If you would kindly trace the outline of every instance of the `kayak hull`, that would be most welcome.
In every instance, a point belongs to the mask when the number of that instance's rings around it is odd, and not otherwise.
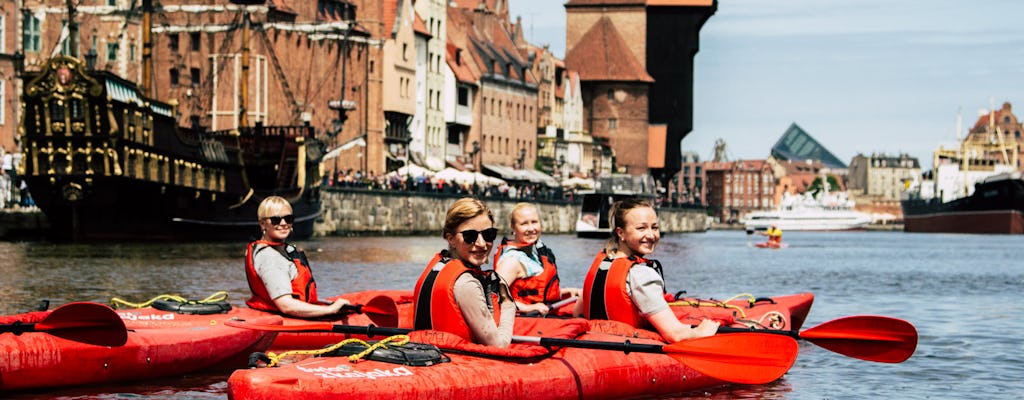
[[[213,318],[191,321],[176,319],[149,319],[132,321],[130,317],[125,320],[128,333],[126,345],[115,347],[90,345],[56,337],[44,332],[31,332],[18,335],[0,333],[0,391],[5,391],[130,381],[172,376],[203,370],[232,369],[247,365],[248,356],[253,352],[266,350],[276,336],[276,332],[264,332],[233,328],[222,324],[222,319]],[[48,314],[36,312],[0,318],[6,323],[39,321]],[[281,324],[280,317],[261,316],[255,319],[270,324]]]
[[[664,354],[631,353],[573,348],[563,348],[545,357],[522,359],[477,355],[461,350],[457,352],[444,351],[451,361],[423,367],[409,366],[370,360],[351,361],[344,357],[309,358],[277,367],[236,370],[228,380],[228,394],[231,399],[266,399],[287,398],[320,399],[337,398],[340,394],[353,399],[489,399],[519,398],[542,399],[613,399],[663,396],[723,386],[726,382],[707,376]],[[781,323],[775,329],[799,329],[803,324],[813,302],[813,293],[803,293],[766,299],[736,300],[725,302],[691,299],[676,300],[692,304],[673,306],[673,310],[683,321],[698,321],[705,318],[733,321],[732,326],[748,326],[750,321],[770,321],[776,313]],[[656,333],[632,328],[618,321],[587,321],[588,329],[574,339],[621,343],[628,340],[634,343],[664,344]],[[553,318],[516,318],[516,334],[543,335],[542,329],[522,333],[520,324],[539,323],[557,324],[568,320]],[[415,342],[436,344],[444,350],[449,348],[432,340],[438,332],[418,331],[410,335]],[[374,295],[389,295],[402,300],[403,292],[385,293],[375,291]],[[348,335],[324,334],[333,337],[334,344]],[[355,298],[360,294],[351,294],[344,298]]]
[[[572,348],[563,348],[546,357],[524,359],[502,358],[447,352],[450,362],[421,367],[366,360],[352,362],[346,357],[310,358],[278,367],[236,370],[228,380],[228,394],[230,399],[266,399],[289,398],[318,399],[338,398],[339,394],[352,399],[510,399],[517,398],[544,399],[614,399],[657,396],[694,391],[723,385],[727,382],[708,377],[663,354],[630,353]],[[608,324],[598,324],[577,338],[587,340],[663,344],[655,340],[597,331]],[[429,330],[413,338],[418,341],[431,337]]]

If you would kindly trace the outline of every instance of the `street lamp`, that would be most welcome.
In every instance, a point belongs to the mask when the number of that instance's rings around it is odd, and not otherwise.
[[[472,144],[471,160],[474,166],[474,179],[473,192],[475,196],[477,194],[478,184],[477,179],[479,172],[479,168],[477,165],[476,157],[480,150],[480,146],[478,141],[474,140]]]

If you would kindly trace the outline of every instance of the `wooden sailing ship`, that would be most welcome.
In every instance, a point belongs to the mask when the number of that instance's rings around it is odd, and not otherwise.
[[[39,70],[26,73],[22,102],[24,110],[21,131],[24,154],[24,177],[38,206],[45,212],[56,238],[75,239],[164,239],[168,238],[242,240],[258,235],[257,208],[262,199],[273,194],[287,198],[292,205],[295,218],[293,238],[309,237],[321,211],[320,188],[321,179],[320,164],[325,148],[309,124],[282,126],[245,125],[244,103],[240,126],[229,129],[209,130],[199,125],[193,116],[193,127],[179,127],[177,104],[150,98],[139,85],[106,71],[94,70],[75,57],[55,56],[44,62]],[[250,28],[247,14],[243,28]]]

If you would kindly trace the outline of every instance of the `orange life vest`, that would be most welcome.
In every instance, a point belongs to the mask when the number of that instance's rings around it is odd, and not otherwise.
[[[257,253],[268,248],[274,249],[296,265],[297,275],[291,282],[292,297],[308,303],[314,303],[318,302],[315,282],[305,254],[297,249],[292,245],[286,243],[257,240],[248,245],[246,253],[246,277],[253,296],[245,302],[251,308],[265,311],[281,313],[271,298],[264,283],[257,273],[254,264],[254,258]],[[267,246],[257,249],[256,247],[261,244]]]
[[[452,333],[472,342],[472,335],[454,295],[454,286],[457,279],[465,272],[480,280],[496,325],[500,323],[500,282],[492,271],[483,271],[478,268],[467,268],[462,261],[448,257],[446,250],[439,253],[430,261],[418,280],[414,293],[414,329],[419,330],[429,329]]]
[[[595,258],[585,278],[582,295],[584,318],[589,319],[605,319],[623,322],[637,328],[651,329],[652,327],[645,317],[640,313],[629,293],[627,281],[628,273],[633,266],[652,264],[656,271],[661,272],[657,262],[639,257],[609,259],[606,253],[602,250]]]
[[[554,255],[547,246],[539,246],[537,250],[544,271],[534,276],[521,278],[511,283],[509,288],[512,296],[515,300],[528,304],[545,303],[553,303],[561,300],[560,280],[557,273],[557,268]],[[505,248],[515,251],[527,252],[527,250],[520,249],[509,245],[507,239],[503,238],[502,242],[496,250],[493,266],[497,267],[500,258]]]

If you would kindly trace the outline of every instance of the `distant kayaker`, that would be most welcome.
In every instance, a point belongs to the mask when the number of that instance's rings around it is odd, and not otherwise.
[[[426,267],[417,282],[414,294],[415,310],[414,329],[429,329],[450,332],[475,343],[504,348],[510,346],[516,309],[507,287],[493,271],[483,271],[481,266],[487,262],[497,234],[493,214],[481,201],[471,198],[461,198],[448,209],[442,235],[448,243],[448,248],[436,254]]]
[[[781,245],[782,235],[782,230],[778,228],[773,224],[764,232],[759,232],[759,234],[768,237],[768,244],[775,246]]]
[[[510,227],[513,233],[513,241],[504,238],[495,253],[494,263],[495,271],[508,286],[520,314],[546,315],[551,311],[549,305],[564,299],[581,296],[582,291],[578,288],[561,288],[554,254],[540,239],[542,227],[537,208],[529,203],[519,203],[514,206],[509,216]]]
[[[332,303],[320,303],[317,297],[316,286],[305,253],[285,241],[292,232],[294,218],[292,208],[286,199],[278,196],[270,196],[263,200],[258,207],[259,224],[262,231],[262,239],[249,243],[246,253],[246,275],[253,296],[245,302],[250,308],[277,313],[300,318],[315,318],[338,314],[343,306],[350,302],[340,298]]]
[[[660,239],[659,223],[657,215],[651,204],[643,200],[631,198],[614,203],[610,215],[613,235],[608,244],[595,258],[584,282],[582,302],[582,317],[589,319],[606,319],[624,322],[638,328],[653,328],[670,342],[712,335],[716,333],[719,323],[705,318],[694,328],[678,320],[665,299],[665,284],[660,264],[655,260],[645,258],[653,252]]]

